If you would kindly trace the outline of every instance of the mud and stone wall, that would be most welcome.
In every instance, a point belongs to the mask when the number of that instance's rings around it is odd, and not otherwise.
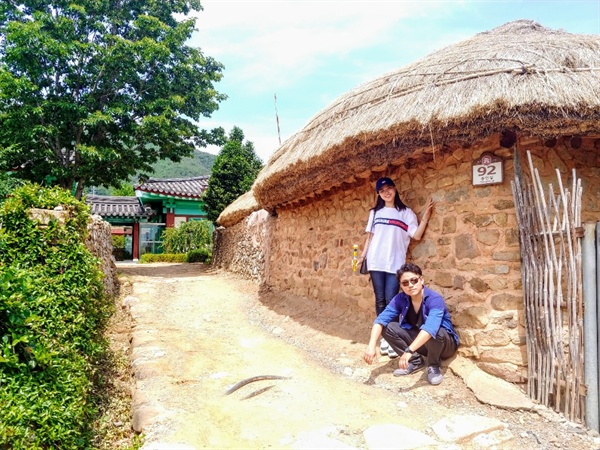
[[[427,284],[445,297],[461,338],[460,353],[475,360],[483,370],[510,381],[522,382],[526,376],[526,354],[519,237],[510,182],[513,178],[513,150],[499,147],[496,139],[471,148],[446,148],[438,153],[376,175],[388,175],[396,181],[401,199],[419,215],[428,198],[434,197],[435,209],[422,240],[412,242],[406,259],[423,267]],[[374,317],[374,300],[369,278],[352,271],[352,244],[359,244],[361,252],[365,239],[364,232],[369,210],[375,202],[373,179],[348,190],[338,190],[313,202],[278,210],[270,246],[269,273],[266,283],[273,288],[342,308],[351,308]],[[596,139],[584,139],[578,148],[572,148],[570,137],[550,143],[532,139],[518,144],[523,158],[526,150],[531,150],[534,164],[544,181],[557,186],[556,168],[560,171],[563,183],[571,184],[572,168],[583,181],[583,221],[597,220],[600,209],[600,163]],[[472,186],[472,164],[486,150],[504,159],[504,182],[498,185]]]
[[[259,283],[263,282],[265,278],[265,256],[269,254],[267,244],[270,224],[272,220],[266,210],[260,210],[251,214],[245,219],[233,226],[227,228],[219,227],[215,230],[213,237],[213,251],[212,266],[233,272],[245,278],[253,280]]]
[[[363,248],[368,212],[375,202],[374,179],[385,174],[395,179],[401,199],[419,215],[428,198],[433,196],[435,208],[422,240],[411,242],[407,259],[421,266],[428,286],[444,295],[461,339],[460,354],[472,358],[483,370],[512,382],[523,382],[528,374],[522,288],[519,237],[511,186],[513,178],[513,149],[499,147],[497,138],[469,148],[447,146],[418,160],[407,160],[404,165],[376,173],[349,189],[335,189],[314,199],[278,209],[276,217],[269,217],[267,228],[251,227],[245,222],[220,232],[219,265],[235,272],[245,273],[274,290],[328,304],[333,308],[363,315],[370,325],[375,315],[374,299],[369,277],[352,271],[352,245],[359,244],[359,255]],[[557,186],[557,168],[565,185],[572,183],[572,169],[583,182],[583,204],[582,221],[598,221],[600,209],[600,161],[598,139],[584,138],[575,149],[571,137],[549,142],[533,139],[518,142],[523,166],[527,173],[526,150],[531,151],[533,162],[544,182]],[[490,152],[504,159],[504,182],[498,185],[472,186],[472,164],[484,152]]]

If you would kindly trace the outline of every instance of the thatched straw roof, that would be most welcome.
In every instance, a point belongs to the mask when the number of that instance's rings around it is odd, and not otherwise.
[[[507,128],[515,130],[520,134],[551,138],[558,135],[593,133],[600,131],[600,35],[573,35],[561,30],[550,30],[530,20],[519,20],[479,34],[467,40],[440,50],[422,59],[360,86],[343,95],[312,118],[306,126],[287,140],[271,158],[254,183],[254,193],[260,206],[269,209],[360,178],[366,178],[371,169],[385,170],[386,164],[397,164],[424,151],[432,152],[448,143],[470,144]]]
[[[261,209],[256,200],[253,191],[250,190],[239,197],[223,210],[217,219],[217,223],[222,226],[227,227],[234,225],[242,220],[253,212]]]

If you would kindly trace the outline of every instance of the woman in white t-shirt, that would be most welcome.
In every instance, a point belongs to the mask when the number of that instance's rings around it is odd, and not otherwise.
[[[408,247],[411,239],[420,240],[425,230],[433,208],[433,200],[430,199],[424,210],[422,220],[419,224],[416,214],[401,201],[393,181],[387,177],[381,177],[376,183],[377,200],[375,206],[371,209],[366,229],[368,236],[363,252],[358,261],[359,266],[366,255],[368,269],[370,274],[375,296],[375,309],[378,316],[392,299],[399,291],[399,284],[397,276],[397,271],[405,262]],[[391,357],[398,357],[396,353],[383,338],[380,343],[380,352]]]

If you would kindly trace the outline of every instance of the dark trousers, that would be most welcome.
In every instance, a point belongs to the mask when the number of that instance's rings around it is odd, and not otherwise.
[[[428,341],[415,352],[409,361],[418,364],[422,356],[426,357],[428,366],[435,365],[439,366],[441,359],[446,359],[451,357],[456,351],[458,346],[456,342],[446,329],[440,327],[436,336]],[[392,348],[399,354],[403,353],[405,348],[409,346],[414,340],[421,330],[414,328],[409,330],[402,328],[398,322],[390,322],[383,330],[383,336]]]
[[[391,273],[378,271],[370,271],[370,274],[375,296],[375,305],[376,315],[379,315],[386,307],[392,299],[399,291],[399,281],[396,275]]]

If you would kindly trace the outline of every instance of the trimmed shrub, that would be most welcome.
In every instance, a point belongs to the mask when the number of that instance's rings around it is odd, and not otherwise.
[[[112,309],[112,301],[104,297],[102,289],[103,275],[98,261],[84,245],[89,217],[88,207],[60,188],[45,188],[27,184],[14,190],[0,207],[0,339],[0,449],[78,449],[90,447],[92,420],[97,412],[93,400],[94,361],[107,350],[101,334]],[[63,210],[44,219],[30,215],[31,208]]]
[[[167,262],[179,263],[183,263],[187,262],[186,258],[186,254],[168,254],[170,253],[157,254],[145,253],[140,257],[139,262],[142,263]]]
[[[188,263],[203,262],[211,261],[210,260],[212,255],[211,254],[207,249],[199,249],[197,250],[193,250],[188,252],[187,255],[187,259],[186,259]]]

